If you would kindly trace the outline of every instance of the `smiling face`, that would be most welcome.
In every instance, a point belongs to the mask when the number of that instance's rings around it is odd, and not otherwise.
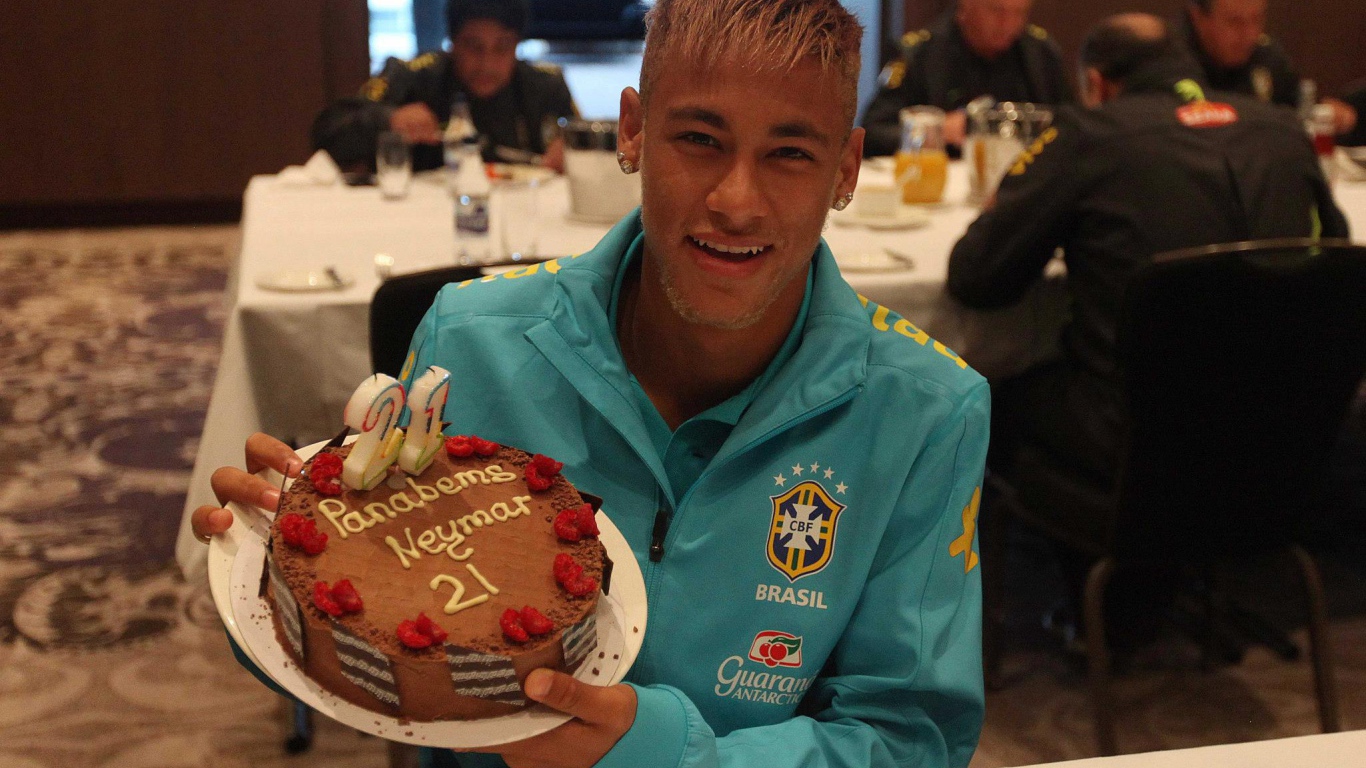
[[[661,73],[652,85],[647,110],[633,89],[623,94],[623,150],[641,165],[645,254],[642,264],[642,292],[662,291],[674,311],[684,322],[722,329],[748,328],[767,318],[790,323],[804,296],[806,275],[832,201],[854,187],[862,151],[863,129],[850,130],[838,74],[824,71],[814,59],[803,59],[790,71],[756,72],[731,63],[709,68],[679,64]]]

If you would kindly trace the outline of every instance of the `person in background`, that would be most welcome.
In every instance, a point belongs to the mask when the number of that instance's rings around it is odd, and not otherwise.
[[[559,118],[578,116],[567,85],[559,69],[553,65],[528,63],[516,59],[516,49],[528,19],[527,0],[449,0],[446,10],[451,52],[429,52],[407,62],[390,58],[379,73],[362,87],[362,97],[389,109],[389,126],[414,145],[414,170],[424,170],[442,166],[441,132],[459,95],[467,101],[475,128],[485,139],[484,156],[487,161],[535,158],[547,166],[563,172],[563,143],[546,128]]]
[[[1268,0],[1189,0],[1182,33],[1188,47],[1201,66],[1210,88],[1254,96],[1262,101],[1295,108],[1300,106],[1299,76],[1281,46],[1265,32]],[[1322,101],[1333,107],[1335,132],[1341,134],[1350,131],[1356,122],[1355,110],[1341,100],[1329,98]]]
[[[948,111],[945,129],[946,143],[957,148],[963,143],[967,128],[964,106],[977,97],[988,95],[999,101],[1013,101],[1052,105],[1070,102],[1073,97],[1060,51],[1042,28],[1027,23],[1033,0],[958,0],[956,8],[948,10],[928,29],[908,33],[901,39],[901,56],[886,64],[881,75],[881,87],[866,111],[862,124],[867,132],[864,148],[866,156],[891,155],[899,149],[901,136],[899,111],[906,107],[928,104]]]
[[[434,364],[447,367],[462,384],[447,413],[453,434],[474,434],[558,458],[575,486],[600,496],[648,577],[649,630],[626,683],[601,688],[546,669],[526,677],[526,695],[573,718],[541,736],[491,748],[514,766],[636,767],[968,766],[982,726],[981,588],[975,537],[990,410],[987,383],[957,356],[887,309],[860,298],[845,281],[821,234],[830,209],[843,209],[854,196],[864,132],[854,127],[862,26],[837,0],[659,0],[650,13],[639,89],[623,90],[618,148],[623,173],[640,173],[643,203],[587,254],[443,290],[412,338],[408,381]],[[214,472],[217,498],[276,506],[277,490],[239,468]],[[283,444],[259,433],[248,440],[248,470],[267,465],[297,475],[300,459]],[[776,630],[798,640],[799,650],[777,667],[751,655],[757,640]],[[202,507],[192,515],[196,536],[221,533],[232,519],[226,508]],[[498,755],[460,754],[465,768],[502,765]]]
[[[383,109],[359,96],[340,98],[323,109],[315,119],[310,130],[310,142],[313,150],[326,150],[338,167],[348,178],[367,179],[375,173],[377,143],[379,134],[388,129],[387,115]]]
[[[1332,198],[1309,140],[1294,113],[1239,94],[1207,91],[1194,61],[1172,40],[1163,21],[1148,14],[1124,14],[1106,19],[1088,33],[1080,52],[1083,107],[1062,107],[1053,125],[1023,153],[1001,182],[996,197],[953,248],[948,269],[947,292],[967,306],[983,309],[1003,307],[1024,297],[1059,247],[1063,249],[1072,314],[1061,339],[1064,357],[993,385],[993,441],[990,465],[1031,498],[1049,498],[1048,490],[1031,488],[1029,476],[1013,477],[1010,465],[1018,447],[1026,444],[1047,454],[1085,486],[1112,487],[1124,428],[1122,387],[1115,344],[1122,295],[1129,277],[1157,253],[1207,244],[1277,237],[1346,237],[1348,225]],[[1062,501],[1030,505],[1055,526],[1103,544],[1109,535],[1110,520],[1076,519]],[[1090,562],[1065,550],[1061,559],[1075,600]]]
[[[1265,31],[1268,0],[1190,0],[1187,5],[1182,32],[1189,49],[1201,66],[1205,81],[1214,89],[1254,96],[1264,102],[1275,103],[1294,108],[1299,104],[1299,76],[1282,48]]]
[[[1366,78],[1348,85],[1344,90],[1343,104],[1349,111],[1347,124],[1340,127],[1337,143],[1343,146],[1366,146],[1366,119],[1362,119],[1366,112]]]

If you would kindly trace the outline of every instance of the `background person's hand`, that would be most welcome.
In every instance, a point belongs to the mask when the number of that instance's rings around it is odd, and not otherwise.
[[[418,102],[398,107],[392,114],[390,120],[390,128],[401,135],[411,144],[441,144],[442,137],[438,119],[426,104]]]
[[[965,110],[956,110],[946,114],[944,125],[944,140],[946,145],[961,146],[965,143],[967,120]]]
[[[1359,116],[1354,108],[1345,102],[1332,98],[1327,98],[1322,101],[1333,109],[1334,135],[1341,135],[1352,132],[1356,126]]]
[[[211,485],[220,507],[201,506],[192,513],[191,524],[196,537],[206,542],[209,536],[224,532],[233,524],[233,514],[222,506],[230,502],[255,505],[270,510],[276,510],[280,499],[279,488],[256,476],[257,472],[268,467],[291,477],[297,477],[304,463],[289,446],[274,438],[259,432],[249,437],[246,443],[246,471],[235,467],[220,467],[211,475]]]
[[[500,754],[510,768],[588,768],[598,762],[631,727],[635,719],[637,702],[635,689],[625,684],[602,687],[581,682],[569,675],[539,668],[528,676],[524,689],[528,698],[574,717],[570,721],[550,731],[525,740],[474,751]]]
[[[561,138],[557,138],[548,145],[542,156],[541,162],[542,166],[549,168],[560,174],[564,174],[565,163],[564,140]]]

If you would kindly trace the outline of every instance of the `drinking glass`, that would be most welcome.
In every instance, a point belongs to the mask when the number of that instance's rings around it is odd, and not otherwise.
[[[377,141],[376,164],[376,180],[383,199],[396,200],[406,197],[411,182],[412,174],[411,152],[408,144],[400,133],[386,131],[379,134]]]
[[[992,107],[970,112],[969,133],[964,152],[970,171],[969,201],[981,205],[992,196],[1004,175],[1015,165],[1022,152],[1039,139],[1052,122],[1052,110],[1027,103],[1003,102]]]
[[[900,149],[896,154],[895,183],[903,189],[903,202],[910,204],[938,203],[942,198],[947,178],[947,157],[944,139],[945,114],[943,110],[927,106],[917,106],[900,110],[899,116],[902,136]]]
[[[531,179],[523,181],[511,181],[498,184],[495,189],[495,204],[500,222],[499,228],[503,255],[509,261],[513,262],[534,259],[537,254],[539,235],[538,206],[539,180]]]

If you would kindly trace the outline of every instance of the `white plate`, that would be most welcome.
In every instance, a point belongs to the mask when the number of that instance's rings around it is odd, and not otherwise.
[[[847,210],[831,216],[831,220],[838,226],[861,226],[877,230],[899,230],[927,226],[930,222],[930,216],[926,211],[916,207],[901,205],[893,216],[864,216],[852,210]]]
[[[490,181],[495,184],[511,182],[516,183],[524,183],[530,181],[544,182],[553,179],[556,175],[555,171],[547,167],[522,164],[506,163],[493,163],[495,176]]]
[[[346,725],[386,739],[425,746],[449,748],[478,748],[516,741],[548,731],[570,719],[567,715],[534,703],[517,714],[479,720],[401,723],[396,719],[352,704],[325,691],[309,678],[290,660],[275,635],[271,610],[259,593],[264,559],[264,541],[248,527],[257,514],[230,504],[235,520],[229,532],[212,538],[208,560],[211,593],[229,634],[261,670],[309,707]],[[643,576],[628,543],[609,518],[600,511],[597,516],[601,541],[614,564],[609,593],[598,601],[598,646],[574,675],[581,681],[603,686],[620,683],[638,655],[646,628],[647,611]],[[320,442],[297,451],[306,461],[326,443]]]
[[[882,251],[856,253],[848,256],[842,255],[836,255],[837,264],[842,272],[878,272],[903,271],[911,268],[911,264],[904,260],[894,257]]]
[[[324,270],[287,270],[256,276],[256,285],[265,290],[288,292],[313,292],[341,290],[353,284],[355,280],[348,273],[334,270],[335,280]]]

